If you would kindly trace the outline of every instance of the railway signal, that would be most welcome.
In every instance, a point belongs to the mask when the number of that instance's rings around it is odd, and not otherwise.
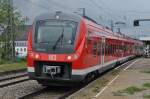
[[[150,19],[137,19],[136,21],[135,19],[133,25],[136,26],[140,26],[140,24],[138,23],[145,21],[150,21]]]
[[[140,37],[140,40],[144,42],[145,43],[144,52],[144,56],[146,57],[150,57],[150,41],[149,37]],[[150,23],[150,19],[137,19],[136,21],[135,19],[133,24],[136,28],[136,26],[140,26],[140,24],[138,23],[145,21],[147,22],[148,20]]]
[[[139,20],[135,20],[134,22],[134,26],[139,26]]]

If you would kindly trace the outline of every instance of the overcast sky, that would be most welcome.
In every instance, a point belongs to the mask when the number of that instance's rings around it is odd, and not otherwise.
[[[36,16],[42,13],[48,12],[48,13],[60,10],[62,11],[73,12],[80,12],[76,9],[79,8],[85,8],[86,10],[86,15],[91,17],[98,21],[101,24],[105,25],[110,26],[110,20],[111,20],[115,21],[113,22],[122,21],[126,23],[126,27],[122,27],[122,32],[123,32],[129,35],[137,36],[146,35],[150,35],[150,29],[149,31],[150,25],[148,21],[147,23],[141,22],[142,26],[137,28],[138,27],[135,28],[131,25],[133,25],[133,21],[134,19],[145,18],[150,18],[150,8],[149,3],[150,5],[150,0],[14,0],[14,6],[20,10],[23,16],[25,16],[29,17],[30,21],[27,23],[32,23],[32,22],[35,17]]]

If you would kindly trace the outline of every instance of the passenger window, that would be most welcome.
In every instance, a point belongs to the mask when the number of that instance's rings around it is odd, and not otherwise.
[[[96,56],[97,54],[97,43],[98,42],[94,41],[93,46],[93,55]]]
[[[101,49],[102,51],[101,46],[101,42],[100,42],[96,45],[99,45],[97,46],[98,50],[97,53],[99,55],[101,55]]]
[[[93,33],[90,31],[88,31],[87,36],[87,44],[90,44],[91,42],[90,35]]]
[[[106,44],[105,47],[105,54],[108,55],[108,44]]]
[[[24,52],[26,52],[26,48],[24,48]]]

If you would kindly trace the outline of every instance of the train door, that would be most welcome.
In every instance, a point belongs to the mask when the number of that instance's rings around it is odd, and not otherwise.
[[[93,52],[96,52],[96,54],[97,58],[96,56],[97,64],[98,62],[100,66],[102,66],[104,62],[104,43],[103,45],[104,38],[103,38],[99,36],[96,38],[98,39],[94,39],[93,42],[95,40],[97,42],[96,46],[97,46],[96,50]],[[101,33],[99,32],[95,32],[96,35],[98,35]]]
[[[105,60],[104,61],[105,57],[105,44],[106,40],[105,37],[102,37],[101,52],[101,57],[100,57],[102,65],[104,64]]]

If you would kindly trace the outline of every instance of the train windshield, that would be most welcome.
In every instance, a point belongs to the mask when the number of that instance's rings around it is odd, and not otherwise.
[[[43,21],[38,21],[36,25],[35,41],[35,43],[51,43],[49,44],[54,46],[52,47],[56,47],[62,45],[60,46],[67,45],[73,45],[75,40],[76,31],[77,27],[77,23],[72,21],[68,21],[52,20],[43,20],[45,21],[41,20]]]
[[[78,24],[77,22],[65,20],[66,21],[58,20],[39,20],[41,21],[37,21],[35,29],[34,40],[34,50],[42,52],[53,53],[61,53],[59,54],[66,53],[73,53],[74,51],[75,41],[77,28]]]

